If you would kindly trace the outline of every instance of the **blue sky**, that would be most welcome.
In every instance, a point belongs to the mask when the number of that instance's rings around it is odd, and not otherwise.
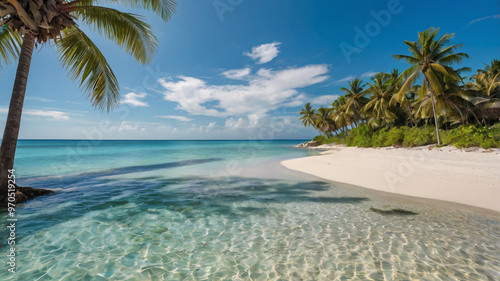
[[[219,0],[215,1],[179,0],[178,11],[168,24],[153,14],[142,13],[152,25],[160,41],[160,47],[155,57],[148,66],[141,65],[119,48],[89,31],[91,37],[106,56],[120,82],[122,105],[111,113],[101,112],[93,108],[61,67],[50,44],[37,49],[33,57],[27,91],[20,137],[26,139],[85,139],[89,138],[120,139],[254,139],[263,138],[286,139],[306,139],[316,135],[313,129],[303,127],[298,120],[298,113],[305,102],[311,102],[317,107],[330,104],[349,78],[359,77],[367,82],[372,74],[394,68],[405,69],[405,63],[394,60],[391,54],[408,54],[404,40],[416,41],[418,32],[433,26],[441,28],[441,33],[457,33],[452,43],[465,43],[461,50],[472,56],[462,64],[476,70],[500,55],[500,2],[496,0],[481,1],[481,5],[467,1],[415,1],[408,0],[372,1],[343,1],[253,0]],[[13,65],[0,70],[0,83],[3,89],[0,104],[0,129],[3,130],[15,69]]]

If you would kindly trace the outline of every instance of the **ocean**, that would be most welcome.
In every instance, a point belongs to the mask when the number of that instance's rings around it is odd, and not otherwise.
[[[498,218],[448,204],[422,203],[339,183],[329,182],[285,169],[278,163],[286,159],[316,155],[316,151],[291,148],[302,141],[265,141],[261,140],[231,141],[97,141],[75,140],[20,140],[14,165],[18,185],[54,189],[56,193],[36,198],[16,207],[16,274],[7,271],[8,229],[3,226],[0,235],[4,270],[0,271],[0,280],[364,280],[500,280],[500,222]],[[376,209],[403,209],[411,212],[380,213]],[[7,213],[2,211],[0,220],[7,226]]]

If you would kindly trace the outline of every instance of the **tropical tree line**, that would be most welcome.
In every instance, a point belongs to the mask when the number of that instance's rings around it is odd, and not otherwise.
[[[358,78],[348,82],[348,86],[340,89],[344,94],[335,99],[330,107],[320,107],[314,110],[310,103],[306,103],[300,114],[303,125],[313,127],[326,137],[342,135],[347,136],[350,130],[365,124],[374,129],[404,126],[413,127],[431,125],[435,127],[438,144],[442,144],[439,129],[445,129],[467,124],[491,125],[500,120],[500,60],[494,60],[471,76],[466,78],[463,74],[471,71],[469,67],[457,68],[453,66],[470,57],[466,53],[456,52],[463,44],[448,44],[455,34],[446,34],[437,38],[439,29],[431,28],[418,34],[418,41],[404,41],[410,50],[410,55],[394,55],[394,59],[406,61],[410,67],[402,72],[394,68],[390,73],[377,73],[366,84]]]

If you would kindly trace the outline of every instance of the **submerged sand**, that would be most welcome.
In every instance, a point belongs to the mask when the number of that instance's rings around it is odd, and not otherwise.
[[[475,148],[462,150],[451,147],[432,148],[428,146],[413,148],[360,148],[329,145],[320,147],[326,150],[319,155],[283,161],[282,165],[290,169],[314,175],[328,180],[356,185],[371,189],[398,194],[453,202],[500,212],[500,150]]]

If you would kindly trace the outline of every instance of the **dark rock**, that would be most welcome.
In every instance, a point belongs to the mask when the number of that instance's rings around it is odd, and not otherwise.
[[[371,207],[370,210],[377,213],[384,215],[401,215],[405,216],[410,215],[418,215],[418,213],[402,209],[396,208],[397,209],[392,209],[384,210]]]
[[[52,190],[44,189],[36,189],[29,187],[20,187],[16,185],[15,198],[15,202],[13,203],[17,204],[22,203],[30,199],[40,196],[49,194],[54,192]],[[0,195],[0,207],[4,207],[8,206],[8,197],[5,195]]]

